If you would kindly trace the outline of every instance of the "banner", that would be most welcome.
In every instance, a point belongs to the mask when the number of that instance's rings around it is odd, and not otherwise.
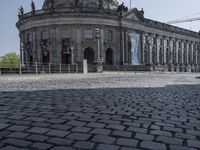
[[[138,65],[140,64],[141,56],[141,45],[140,34],[134,33],[130,34],[129,33],[130,43],[131,59],[131,64],[134,65]]]

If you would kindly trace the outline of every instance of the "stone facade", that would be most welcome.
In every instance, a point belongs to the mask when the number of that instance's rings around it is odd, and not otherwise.
[[[144,65],[149,64],[162,66],[196,66],[200,65],[200,37],[199,33],[173,26],[145,18],[143,10],[139,10],[136,8],[129,10],[123,5],[119,5],[116,0],[105,1],[107,0],[80,0],[75,1],[69,0],[45,0],[42,10],[37,10],[33,9],[31,12],[23,14],[23,11],[19,16],[19,20],[17,24],[20,34],[21,58],[24,63],[28,64],[36,62],[47,63],[60,63],[65,64],[82,63],[84,58],[88,60],[88,63],[95,63],[99,56],[103,63],[110,65],[123,64],[134,64],[133,59],[134,55],[132,49],[135,45],[131,43],[130,34],[139,35],[139,55],[138,59],[140,64]],[[96,28],[99,29],[97,37]],[[100,52],[98,54],[98,44]]]

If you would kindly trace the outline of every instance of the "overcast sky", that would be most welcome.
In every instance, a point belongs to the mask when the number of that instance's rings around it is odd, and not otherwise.
[[[144,8],[145,13],[145,17],[148,18],[159,21],[164,22],[180,18],[187,16],[194,17],[200,17],[200,0],[132,0],[132,7],[136,7],[139,9]],[[30,11],[30,6],[31,0],[1,0],[0,11],[0,18],[1,22],[0,27],[0,56],[1,56],[8,52],[18,52],[19,54],[19,42],[18,31],[15,25],[17,21],[18,8],[22,5],[24,7],[25,11],[25,12]],[[182,27],[183,27],[187,29],[191,29],[195,31],[199,31],[200,29],[200,21],[194,21],[196,22],[189,23],[175,24]],[[43,1],[44,0],[34,0],[37,9],[41,9]],[[123,0],[119,0],[120,4],[123,1],[124,1],[127,6],[131,6],[129,4],[130,0]]]

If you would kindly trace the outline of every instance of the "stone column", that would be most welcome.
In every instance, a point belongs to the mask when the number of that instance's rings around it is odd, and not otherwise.
[[[195,47],[195,65],[199,64],[198,63],[197,58],[198,60],[198,47],[196,42]]]
[[[32,32],[32,41],[33,45],[32,49],[33,53],[33,62],[37,62],[38,61],[37,48],[37,34],[35,29],[33,29]]]
[[[156,64],[159,64],[160,60],[159,61],[160,58],[160,54],[159,56],[160,52],[160,38],[161,38],[158,34],[156,37]]]
[[[169,45],[170,43],[169,48],[170,53],[169,57],[170,61],[169,59],[169,64],[172,65],[173,64],[174,54],[174,47],[173,42],[174,44],[174,39],[172,38],[170,38]]]
[[[147,38],[147,42],[148,48],[147,50],[148,54],[148,58],[147,62],[148,64],[152,64],[152,36],[150,33]]]
[[[191,54],[190,58],[191,56],[190,60],[191,58],[191,64],[189,64],[193,66],[194,65],[193,61],[194,63],[193,59],[194,60],[193,54],[194,52],[194,42],[192,42],[191,45],[191,51],[190,49],[191,53],[189,54]]]
[[[190,42],[186,41],[186,65],[188,65],[189,61],[189,43]]]
[[[36,40],[37,45],[36,43],[37,55],[37,61],[38,63],[42,63],[43,59],[42,61],[42,52],[40,43],[41,39],[41,32],[42,31],[38,30],[36,32],[37,42]]]
[[[167,44],[167,38],[165,36],[164,39],[162,40],[164,40],[163,53],[163,63],[165,66],[166,62],[166,58]]]
[[[184,41],[181,41],[181,62],[182,66],[183,64],[184,60],[183,62],[184,56]]]
[[[175,47],[176,53],[176,65],[178,65],[178,60],[179,54],[178,56],[179,50],[179,40],[176,40],[175,44],[176,42],[176,49]]]
[[[143,33],[142,36],[142,44],[141,57],[141,62],[144,63],[145,61],[144,53],[145,49],[146,39],[146,33]]]

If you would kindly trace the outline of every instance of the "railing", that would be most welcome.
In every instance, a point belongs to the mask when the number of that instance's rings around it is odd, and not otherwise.
[[[19,67],[12,67],[12,65],[11,65],[8,67],[4,67],[0,68],[0,74],[45,74],[62,73],[83,73],[83,65],[81,64],[59,64],[51,63],[45,64],[36,62],[34,63],[27,62],[23,65],[19,65]],[[96,67],[97,66],[88,64],[88,72],[94,72],[96,71]]]

